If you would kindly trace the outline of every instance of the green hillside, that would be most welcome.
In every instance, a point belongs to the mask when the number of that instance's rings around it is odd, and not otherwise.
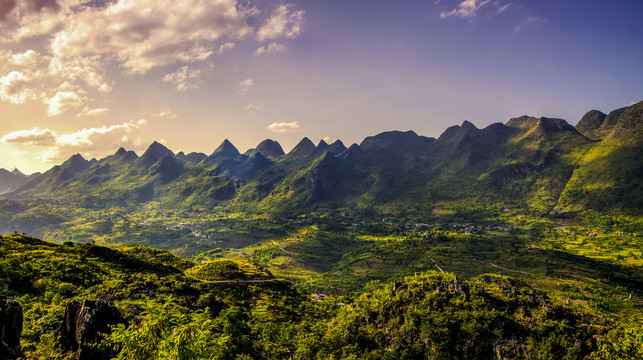
[[[432,272],[418,274],[390,283],[370,283],[360,295],[345,297],[313,295],[294,288],[288,282],[277,280],[255,264],[241,261],[220,260],[199,265],[174,257],[168,253],[136,245],[113,249],[87,244],[66,243],[59,245],[24,236],[14,235],[0,237],[0,283],[3,292],[22,307],[24,323],[21,339],[22,351],[29,359],[74,358],[78,354],[92,354],[92,358],[237,359],[346,359],[365,358],[382,359],[467,358],[490,359],[500,355],[509,358],[551,358],[582,359],[591,354],[596,359],[621,353],[640,355],[640,348],[633,347],[642,330],[622,313],[610,307],[610,295],[597,295],[597,288],[567,286],[564,291],[538,291],[524,281],[493,275],[485,275],[466,280],[456,278],[453,274]],[[74,319],[74,308],[85,316]],[[631,310],[641,315],[641,307],[636,307]],[[71,320],[78,328],[68,328]],[[596,300],[583,300],[592,295]]]
[[[449,128],[436,139],[402,131],[381,132],[347,148],[342,142],[315,144],[306,137],[287,154],[276,141],[266,140],[242,154],[227,139],[210,154],[176,153],[155,141],[141,156],[121,148],[107,158],[87,160],[78,154],[43,174],[37,175],[0,199],[0,233],[14,234],[0,237],[0,292],[1,319],[17,319],[19,303],[24,321],[22,350],[28,358],[153,359],[500,359],[631,359],[641,357],[643,306],[642,134],[643,102],[607,113],[589,111],[575,127],[560,119],[522,116],[481,129],[469,122]],[[79,326],[78,318],[91,318],[95,325]]]
[[[423,137],[411,132],[388,132],[367,138],[360,144],[347,148],[340,142],[331,146],[323,142],[316,146],[306,138],[286,155],[278,143],[268,139],[242,155],[227,139],[209,156],[194,154],[190,161],[185,154],[176,155],[159,143],[153,143],[141,157],[121,149],[111,156],[91,163],[77,155],[33,180],[9,196],[15,199],[48,199],[86,206],[133,206],[150,203],[168,208],[207,209],[218,207],[233,209],[239,206],[261,213],[302,213],[318,207],[346,207],[375,210],[381,213],[422,217],[434,211],[450,211],[468,218],[496,217],[506,208],[515,213],[541,216],[553,211],[579,211],[593,208],[635,211],[640,199],[641,103],[604,115],[591,111],[579,124],[580,132],[563,120],[525,116],[479,129],[469,122],[449,128],[437,139]]]
[[[643,123],[643,101],[630,107],[613,111],[602,122],[585,125],[585,122],[578,124],[584,129],[587,135],[597,138],[596,142],[579,161],[560,198],[557,208],[561,211],[576,211],[590,209],[601,211],[608,211],[615,208],[624,211],[640,215],[643,202],[643,190],[640,183],[643,178]]]

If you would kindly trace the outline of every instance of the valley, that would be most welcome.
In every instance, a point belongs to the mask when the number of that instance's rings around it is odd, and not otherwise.
[[[499,354],[511,358],[614,358],[615,348],[632,349],[639,345],[643,318],[643,161],[643,102],[606,114],[590,111],[575,127],[560,119],[521,117],[479,129],[469,122],[448,128],[438,139],[397,131],[382,133],[347,147],[340,141],[315,144],[305,138],[287,154],[276,141],[266,140],[242,154],[226,139],[211,155],[175,153],[156,141],[141,156],[122,148],[106,158],[88,160],[78,154],[50,170],[8,185],[0,201],[0,241],[2,294],[20,303],[24,313],[23,350],[31,358],[71,358],[86,345],[64,343],[59,327],[69,315],[67,307],[109,306],[72,302],[96,298],[112,305],[122,319],[103,329],[112,335],[87,339],[107,358],[200,358],[213,353],[217,359],[276,358],[406,358],[491,358]],[[181,348],[193,357],[176,356]],[[466,337],[467,346],[455,345]]]

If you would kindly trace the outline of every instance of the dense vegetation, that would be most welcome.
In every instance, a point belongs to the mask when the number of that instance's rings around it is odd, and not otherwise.
[[[638,349],[632,345],[640,340],[641,328],[616,318],[594,315],[590,308],[577,306],[555,294],[534,289],[526,281],[494,275],[484,275],[467,280],[457,279],[454,274],[431,271],[407,277],[400,281],[388,283],[370,282],[357,297],[313,296],[282,280],[273,279],[265,269],[242,261],[218,260],[207,274],[211,281],[191,277],[189,273],[200,274],[212,263],[196,264],[173,256],[169,253],[138,246],[111,249],[90,244],[69,243],[58,245],[19,235],[0,238],[0,277],[7,295],[12,295],[23,307],[25,320],[22,342],[26,356],[34,358],[67,358],[74,355],[59,340],[65,305],[71,300],[85,297],[105,299],[115,304],[123,318],[101,342],[120,359],[398,359],[491,359],[499,355],[506,358],[581,359],[592,354],[598,358],[604,354],[635,354]],[[240,282],[239,271],[246,280]],[[628,329],[616,327],[619,323]]]
[[[85,356],[94,359],[595,359],[643,359],[643,223],[641,209],[643,201],[643,102],[610,113],[590,112],[574,127],[560,119],[521,117],[480,129],[468,122],[449,128],[437,139],[397,131],[379,134],[347,148],[340,142],[314,144],[306,138],[286,155],[279,144],[268,139],[242,155],[226,140],[211,155],[174,153],[156,142],[141,156],[122,148],[104,159],[88,161],[78,155],[44,173],[27,178],[18,172],[0,174],[23,179],[3,187],[11,192],[0,198],[0,232],[14,234],[0,237],[0,294],[21,303],[24,313],[23,350],[30,359],[70,359]],[[86,334],[75,333],[78,313],[97,320],[100,326]]]

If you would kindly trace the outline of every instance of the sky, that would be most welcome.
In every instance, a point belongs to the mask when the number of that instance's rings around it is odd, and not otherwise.
[[[386,130],[412,130],[421,135],[437,137],[448,127],[468,120],[480,128],[521,115],[560,117],[575,125],[589,109],[607,112],[643,100],[643,1],[637,0],[387,0],[93,0],[0,0],[0,168],[18,168],[26,173],[44,171],[78,153],[88,159],[109,156],[122,146],[140,154],[155,140],[175,151],[210,153],[226,138],[242,152],[269,138],[279,141],[287,152],[305,136],[316,142],[341,139],[347,146]]]

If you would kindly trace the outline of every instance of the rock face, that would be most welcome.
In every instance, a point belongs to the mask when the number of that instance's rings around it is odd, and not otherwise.
[[[122,316],[113,304],[109,302],[101,300],[86,300],[82,301],[71,301],[66,304],[65,308],[64,321],[58,332],[58,341],[61,347],[76,352],[76,360],[107,360],[116,355],[109,347],[101,346],[102,336],[99,334],[109,334],[111,331],[110,326],[123,322]]]
[[[20,337],[22,332],[23,320],[22,308],[16,301],[8,300],[0,297],[0,360],[13,360],[24,357],[23,356],[20,346]]]

